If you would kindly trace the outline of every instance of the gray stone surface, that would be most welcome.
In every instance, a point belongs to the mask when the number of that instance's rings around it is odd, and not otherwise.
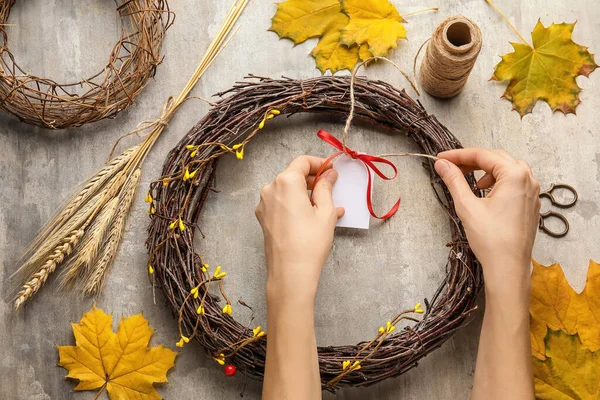
[[[439,101],[424,94],[420,101],[468,146],[500,147],[531,163],[543,187],[553,182],[568,182],[580,190],[579,206],[565,212],[572,224],[570,236],[560,241],[539,234],[533,256],[542,263],[561,262],[572,285],[582,289],[589,258],[600,260],[597,230],[600,169],[600,142],[597,137],[600,82],[597,71],[588,79],[577,79],[584,88],[576,115],[551,114],[547,104],[538,104],[533,113],[521,120],[508,102],[500,99],[504,85],[488,81],[499,56],[512,50],[509,41],[519,41],[507,25],[483,0],[427,3],[411,0],[396,2],[401,14],[439,5],[441,11],[412,16],[407,26],[409,38],[390,57],[410,71],[415,51],[445,17],[461,13],[478,23],[483,33],[483,49],[464,93],[451,101]],[[191,74],[229,7],[229,1],[171,0],[171,7],[178,15],[164,46],[165,61],[134,107],[111,120],[72,130],[53,132],[22,124],[12,116],[0,114],[0,294],[7,296],[6,280],[13,270],[20,252],[70,193],[72,188],[102,165],[114,141],[143,120],[155,118],[166,97],[179,92]],[[399,194],[404,198],[399,214],[385,224],[373,223],[369,232],[339,231],[322,277],[317,302],[316,325],[319,345],[352,343],[372,337],[378,326],[398,310],[432,294],[443,274],[449,232],[443,211],[439,208],[417,159],[398,160],[400,175],[396,181],[377,185],[377,206],[382,210]],[[332,150],[314,136],[319,127],[341,132],[342,122],[302,116],[284,122],[276,121],[247,148],[247,157],[241,162],[230,157],[221,164],[217,183],[221,192],[210,197],[201,221],[206,238],[197,245],[211,264],[221,264],[229,274],[226,287],[231,297],[255,306],[258,323],[265,323],[264,262],[260,229],[253,215],[259,189],[299,153],[327,156]],[[32,73],[72,81],[91,74],[103,66],[119,30],[112,5],[93,0],[32,0],[16,3],[8,29],[10,45],[21,65]],[[9,305],[0,301],[0,399],[91,399],[93,394],[73,391],[74,383],[65,380],[66,370],[55,366],[58,360],[55,344],[73,344],[69,321],[77,321],[93,302],[71,293],[58,293],[52,279],[24,312],[10,319]],[[173,346],[177,339],[176,324],[159,293],[155,303],[146,275],[145,229],[148,222],[143,196],[150,181],[157,178],[166,153],[208,109],[201,101],[191,100],[182,107],[145,163],[143,179],[115,265],[97,305],[116,316],[143,312],[156,332],[152,343]],[[200,82],[194,93],[206,97],[229,86],[247,74],[301,78],[319,75],[308,53],[314,41],[295,47],[267,30],[275,7],[272,1],[253,0],[241,19],[241,30]],[[348,399],[461,399],[470,396],[481,315],[478,311],[473,322],[408,374],[367,389],[348,389],[326,398]],[[244,387],[244,377],[225,378],[221,369],[194,344],[184,348],[160,393],[167,399],[236,399]],[[526,37],[540,16],[543,23],[579,20],[573,38],[598,52],[600,9],[595,0],[571,2],[503,0],[499,5]],[[355,148],[374,153],[415,149],[405,139],[374,132],[363,126],[354,129],[349,143]],[[400,74],[387,64],[368,68],[368,76],[407,86]],[[260,384],[248,383],[244,398],[260,398]],[[247,318],[238,307],[234,311],[239,318]]]

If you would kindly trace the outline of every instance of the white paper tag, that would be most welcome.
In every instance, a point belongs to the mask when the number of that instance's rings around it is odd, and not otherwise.
[[[345,155],[342,155],[334,161],[333,166],[338,172],[338,178],[332,189],[333,202],[336,207],[345,207],[345,215],[337,221],[336,226],[341,227],[364,229],[369,229],[370,215],[367,204],[367,199],[368,173],[370,173],[372,182],[375,174],[360,161]]]

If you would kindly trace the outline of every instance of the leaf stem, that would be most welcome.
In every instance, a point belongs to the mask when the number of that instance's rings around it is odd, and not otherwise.
[[[425,12],[432,11],[438,11],[438,8],[436,7],[432,7],[434,8],[429,8],[413,12],[405,14],[401,17],[404,17],[402,18],[414,15]]]
[[[106,383],[105,383],[96,394],[93,399],[93,400],[97,400],[106,387]]]
[[[506,22],[519,37],[524,43],[531,47],[532,47],[527,41],[519,32],[516,28],[508,19],[502,11],[490,0],[484,0],[494,9]]]

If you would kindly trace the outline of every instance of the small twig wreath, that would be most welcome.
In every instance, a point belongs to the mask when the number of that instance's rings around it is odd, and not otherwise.
[[[160,52],[166,31],[173,22],[174,18],[166,0],[133,0],[117,1],[117,11],[121,21],[121,35],[110,54],[108,63],[102,70],[90,78],[74,83],[58,83],[50,79],[33,76],[22,69],[17,63],[8,47],[7,22],[10,11],[16,0],[0,0],[0,108],[16,116],[22,121],[47,128],[56,129],[76,127],[106,118],[112,117],[132,104],[135,97],[155,74],[156,67],[163,61]]]
[[[223,289],[224,273],[219,266],[212,272],[194,250],[193,241],[197,221],[212,185],[219,157],[232,152],[243,159],[244,146],[264,127],[268,120],[282,115],[309,112],[346,116],[350,108],[350,77],[321,77],[304,80],[259,78],[259,80],[242,82],[220,95],[226,97],[214,105],[209,112],[168,155],[161,179],[152,183],[146,199],[150,204],[151,224],[147,243],[150,253],[148,270],[151,281],[159,285],[178,318],[181,338],[177,346],[182,346],[194,337],[219,364],[231,363],[250,378],[263,379],[267,337],[260,327],[246,327],[231,317],[232,306]],[[452,237],[448,245],[450,252],[446,267],[446,277],[422,309],[420,304],[399,313],[378,330],[374,339],[354,345],[318,347],[321,379],[325,389],[333,391],[340,387],[368,385],[399,375],[416,366],[419,360],[440,346],[464,323],[475,308],[476,295],[482,284],[481,269],[471,250],[447,189],[435,173],[432,160],[425,159],[423,165],[428,172],[437,198],[450,217]],[[355,118],[396,133],[402,133],[414,140],[425,154],[436,155],[442,151],[461,147],[459,141],[432,115],[406,93],[384,82],[358,78],[354,81],[355,103]],[[218,285],[226,303],[209,291],[210,285]],[[414,325],[395,330],[395,325],[401,320],[414,321]],[[472,173],[467,178],[475,194],[481,196]],[[414,317],[422,313],[422,320]]]

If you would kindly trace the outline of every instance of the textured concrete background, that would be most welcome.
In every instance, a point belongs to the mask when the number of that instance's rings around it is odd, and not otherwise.
[[[582,289],[589,258],[600,260],[596,229],[600,183],[600,142],[597,137],[600,84],[598,72],[578,80],[584,89],[577,116],[552,115],[547,104],[538,104],[533,113],[521,120],[508,102],[500,99],[504,85],[488,81],[499,55],[512,51],[509,42],[519,40],[506,24],[483,0],[423,2],[394,0],[401,14],[436,5],[441,11],[409,17],[408,37],[390,57],[410,71],[416,50],[446,16],[462,14],[474,20],[483,31],[483,49],[464,93],[450,101],[440,101],[425,95],[420,100],[467,146],[501,147],[531,163],[543,187],[553,182],[568,182],[578,189],[581,201],[566,213],[573,227],[568,237],[559,241],[540,234],[533,254],[541,263],[561,262],[572,285]],[[138,98],[134,107],[111,120],[72,130],[53,132],[25,125],[12,116],[0,113],[0,294],[8,293],[4,282],[13,270],[20,252],[69,194],[72,188],[102,165],[114,141],[141,121],[156,117],[165,99],[181,89],[193,71],[227,11],[230,1],[170,0],[178,19],[168,34],[164,49],[165,59],[154,80]],[[396,181],[376,186],[379,210],[385,208],[400,193],[403,199],[401,211],[386,224],[373,223],[369,232],[338,231],[334,250],[324,270],[317,302],[316,324],[319,344],[345,344],[371,338],[379,325],[396,312],[432,294],[442,278],[449,232],[444,214],[437,204],[417,159],[398,160],[400,175]],[[270,181],[294,156],[304,153],[326,156],[332,149],[315,138],[318,127],[340,133],[343,122],[303,116],[275,122],[247,148],[247,157],[241,162],[231,157],[221,162],[218,183],[221,192],[210,197],[200,224],[206,237],[197,244],[210,264],[221,264],[228,273],[226,288],[232,299],[243,299],[255,308],[258,322],[265,325],[264,262],[260,229],[253,214],[260,187]],[[112,3],[95,0],[32,0],[15,4],[9,23],[10,46],[21,65],[34,74],[72,81],[91,75],[103,66],[119,31]],[[92,304],[74,294],[57,292],[52,279],[24,312],[9,320],[9,305],[0,301],[0,399],[91,399],[92,393],[73,393],[74,383],[65,380],[66,371],[55,366],[58,360],[55,344],[73,344],[69,321],[77,321]],[[206,111],[208,106],[193,99],[182,107],[145,163],[143,180],[116,263],[97,305],[116,316],[143,312],[157,331],[152,342],[173,347],[177,339],[176,324],[159,293],[155,303],[146,276],[145,230],[148,222],[143,198],[149,181],[158,177],[165,154]],[[267,30],[276,7],[271,0],[253,0],[241,19],[241,30],[200,82],[194,93],[205,97],[227,88],[247,74],[302,78],[320,75],[308,55],[314,41],[295,47]],[[406,375],[367,389],[347,389],[336,394],[336,399],[461,399],[470,396],[481,312],[477,312],[475,320]],[[242,375],[226,380],[221,369],[194,344],[185,347],[160,394],[169,399],[236,399],[246,383]],[[595,0],[571,2],[501,0],[498,4],[527,38],[539,16],[544,24],[578,20],[574,40],[597,52],[600,32],[600,8]],[[414,149],[412,143],[358,126],[348,142],[354,148],[373,153]],[[399,73],[388,65],[370,67],[367,75],[407,87]],[[260,398],[260,384],[248,382],[244,398]],[[237,307],[234,311],[242,321],[249,317]]]

